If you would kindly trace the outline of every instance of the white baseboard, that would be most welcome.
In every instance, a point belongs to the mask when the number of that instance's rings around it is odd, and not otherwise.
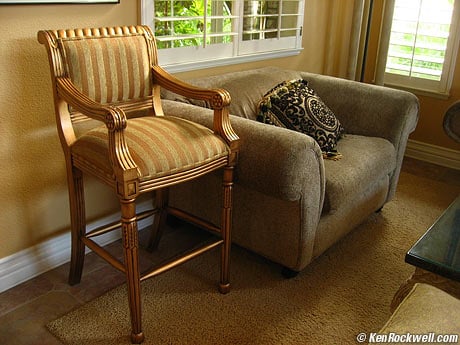
[[[405,154],[406,156],[431,163],[450,168],[460,170],[460,151],[442,147],[421,142],[413,140],[409,140],[407,146]]]
[[[4,258],[0,259],[0,293],[65,263],[70,260],[71,245],[70,232],[68,232],[26,249]],[[121,237],[119,232],[110,232],[99,237],[96,242],[101,245],[105,245],[117,240]],[[87,225],[89,230],[94,229],[106,223],[115,221],[119,218],[119,214],[114,214]],[[152,224],[152,216],[139,221],[138,226],[139,230],[143,229]],[[138,204],[138,212],[146,211],[151,205],[151,201]]]

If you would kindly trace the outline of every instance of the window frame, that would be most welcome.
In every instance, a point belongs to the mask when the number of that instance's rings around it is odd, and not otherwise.
[[[242,41],[242,25],[238,23],[238,34],[232,44],[212,44],[205,47],[198,46],[175,48],[158,49],[158,57],[160,65],[168,71],[172,73],[215,67],[224,66],[234,64],[246,63],[263,60],[288,57],[297,55],[303,50],[302,43],[302,36],[305,0],[298,0],[298,31],[296,35],[288,38],[284,38],[285,41],[291,40],[291,47],[279,49],[277,46],[278,39],[268,39],[248,41]],[[153,8],[154,0],[141,0],[141,8],[140,12],[142,24],[151,26],[153,30],[154,12]],[[194,56],[194,61],[189,61],[185,58],[181,60],[178,56],[179,49],[182,56]],[[237,6],[238,11],[242,12],[241,8],[244,0],[233,0],[239,3]],[[240,23],[243,20],[238,12],[237,16]],[[174,62],[167,62],[175,60]]]
[[[454,75],[460,42],[460,0],[454,0],[454,5],[450,27],[449,36],[445,52],[445,57],[441,77],[439,81],[422,78],[398,75],[394,73],[386,72],[386,62],[388,55],[388,50],[385,57],[385,62],[383,65],[383,82],[385,86],[403,89],[416,93],[432,96],[444,98],[449,96]],[[391,13],[390,23],[393,21],[393,10]],[[388,49],[389,43],[390,34],[386,43]]]

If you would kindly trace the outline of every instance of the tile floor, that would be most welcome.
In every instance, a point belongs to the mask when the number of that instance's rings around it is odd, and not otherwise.
[[[67,281],[67,276],[70,264],[65,264],[15,287],[0,294],[0,344],[13,345],[19,344],[24,345],[54,345],[62,344],[46,330],[45,324],[99,296],[124,282],[124,276],[101,259],[92,253],[86,256],[82,283],[75,286],[68,286]],[[460,171],[445,168],[413,159],[406,158],[403,165],[403,172],[424,176],[431,179],[460,185]],[[178,237],[175,231],[182,231],[181,238],[186,230],[178,228],[165,234],[163,241],[176,241]],[[142,255],[148,256],[149,260],[159,259],[164,254],[161,249],[153,255],[142,251]],[[113,244],[108,246],[115,256],[121,257],[120,247]],[[141,232],[140,243],[146,243],[147,233]],[[189,242],[186,235],[184,245]],[[167,244],[160,247],[167,248]]]

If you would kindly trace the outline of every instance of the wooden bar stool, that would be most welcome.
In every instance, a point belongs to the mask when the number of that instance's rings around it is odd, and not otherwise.
[[[221,272],[219,289],[223,294],[229,291],[229,263],[233,173],[237,159],[239,139],[231,127],[228,111],[231,96],[224,90],[211,90],[194,87],[175,78],[158,66],[156,45],[153,33],[148,26],[116,27],[38,31],[38,41],[46,46],[50,66],[57,126],[66,162],[71,214],[72,248],[69,284],[77,284],[81,280],[85,250],[87,246],[126,275],[132,329],[131,338],[132,343],[141,343],[144,339],[141,322],[141,281],[155,276],[216,247],[221,247]],[[155,214],[150,246],[154,248],[158,243],[161,227],[168,213],[217,233],[215,240],[144,274],[139,273],[137,220]],[[168,207],[168,187],[196,178],[223,168],[223,199],[221,224],[216,226],[178,209]],[[83,175],[90,175],[113,188],[121,207],[121,221],[89,232],[86,229]],[[161,86],[185,97],[205,100],[214,111],[213,130],[200,125],[163,112],[160,97]],[[124,261],[120,262],[95,242],[92,238],[121,227]],[[136,214],[136,200],[141,194],[155,192],[154,208],[142,214]]]

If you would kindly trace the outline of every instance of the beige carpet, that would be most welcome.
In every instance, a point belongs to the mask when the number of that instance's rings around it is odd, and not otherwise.
[[[217,252],[209,253],[183,266],[143,283],[143,326],[146,337],[145,344],[195,344],[199,345],[214,344],[356,344],[356,334],[363,332],[376,332],[382,327],[389,316],[389,306],[394,293],[402,282],[411,274],[413,268],[404,262],[405,253],[413,243],[433,222],[460,192],[460,188],[403,173],[400,182],[396,198],[384,208],[381,213],[372,215],[367,222],[359,227],[314,262],[304,271],[294,279],[286,280],[281,277],[279,267],[237,247],[232,251],[232,291],[227,296],[217,293],[216,285],[218,270],[215,260]],[[55,321],[48,325],[49,330],[66,344],[129,344],[128,337],[130,331],[125,287],[121,286]]]

